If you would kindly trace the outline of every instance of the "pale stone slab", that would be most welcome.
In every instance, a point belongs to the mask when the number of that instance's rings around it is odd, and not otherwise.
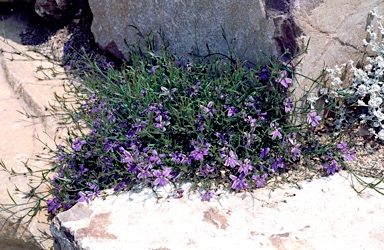
[[[287,186],[271,191],[267,189],[260,189],[251,194],[224,192],[210,202],[201,202],[199,194],[192,193],[180,199],[157,199],[150,188],[139,192],[129,192],[103,199],[99,198],[93,201],[91,206],[81,202],[69,210],[56,216],[51,225],[51,230],[55,238],[55,249],[128,249],[189,249],[357,249],[380,249],[384,243],[384,220],[381,215],[384,211],[384,198],[373,190],[366,190],[360,197],[351,187],[345,171],[330,177],[300,183],[301,190]],[[161,195],[166,198],[167,192],[162,191]]]
[[[42,153],[45,146],[42,141],[53,147],[54,143],[46,134],[53,136],[56,130],[56,121],[46,116],[48,113],[46,109],[54,100],[54,93],[63,94],[63,83],[58,74],[55,78],[52,74],[63,70],[56,67],[56,72],[48,70],[42,70],[42,68],[52,68],[52,64],[47,63],[42,57],[29,51],[27,47],[20,45],[20,33],[26,29],[26,14],[21,11],[8,15],[6,19],[0,20],[0,50],[4,52],[0,54],[0,159],[8,169],[12,169],[17,172],[28,173],[23,163],[28,162],[28,166],[35,171],[49,168],[46,161],[37,159],[36,154]],[[26,218],[19,223],[16,216],[22,216],[29,210],[21,210],[30,208],[32,204],[12,208],[10,213],[6,211],[0,211],[0,249],[8,250],[35,249],[49,249],[52,245],[49,228],[48,215],[46,209],[42,209],[30,223],[26,223]],[[13,204],[8,192],[18,204],[27,203],[28,199],[25,194],[15,192],[15,187],[25,191],[29,191],[28,183],[35,187],[37,178],[34,183],[29,175],[21,176],[11,176],[7,171],[0,171],[0,204]],[[41,117],[41,119],[29,119],[19,112],[26,112],[32,115]],[[36,191],[45,191],[46,185]],[[35,59],[28,58],[27,54]],[[21,53],[26,55],[16,55]],[[40,138],[42,142],[36,140]]]

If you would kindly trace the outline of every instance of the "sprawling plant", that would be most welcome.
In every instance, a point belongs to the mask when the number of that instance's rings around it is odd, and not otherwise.
[[[77,100],[69,106],[67,99],[59,100],[71,119],[77,125],[77,130],[70,132],[66,141],[55,150],[56,158],[52,170],[56,174],[51,181],[53,198],[48,200],[48,212],[55,213],[61,209],[68,209],[77,202],[87,202],[99,195],[101,190],[112,188],[116,191],[126,190],[135,186],[161,187],[170,184],[176,185],[174,197],[181,197],[184,191],[177,187],[179,183],[190,182],[203,189],[202,200],[210,200],[220,187],[229,187],[236,191],[243,191],[263,187],[270,180],[279,175],[298,168],[302,160],[318,156],[319,169],[325,174],[333,174],[340,169],[338,161],[354,159],[354,152],[349,152],[345,143],[321,143],[315,136],[315,128],[320,126],[322,119],[314,109],[296,107],[293,95],[294,88],[294,73],[289,67],[271,61],[269,66],[259,65],[247,68],[240,61],[212,56],[209,60],[191,60],[187,63],[179,60],[166,51],[160,55],[150,51],[146,54],[132,50],[130,57],[132,61],[117,68],[112,64],[106,64],[104,68],[90,62],[87,72],[83,74],[81,85],[72,85],[68,91]],[[298,116],[306,116],[303,121],[297,120]],[[308,164],[307,168],[313,168],[313,164]]]
[[[340,128],[344,122],[366,124],[370,127],[369,132],[377,138],[384,141],[384,103],[383,105],[384,91],[383,77],[384,69],[384,42],[382,37],[384,30],[382,23],[383,16],[379,16],[376,8],[371,13],[374,18],[375,16],[377,25],[371,25],[367,27],[368,38],[364,42],[365,46],[370,46],[375,56],[366,57],[368,64],[361,68],[354,67],[354,61],[350,61],[348,65],[344,64],[341,68],[337,66],[333,69],[328,68],[327,70],[332,81],[330,94],[335,97],[343,101],[340,107],[340,116],[337,121],[337,128]],[[341,80],[339,76],[342,72],[342,68],[350,65],[350,70],[353,75],[349,80],[346,84]],[[329,95],[328,91],[322,94]],[[379,35],[374,31],[377,30]]]

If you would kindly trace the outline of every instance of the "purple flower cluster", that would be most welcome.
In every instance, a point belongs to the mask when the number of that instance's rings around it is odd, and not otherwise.
[[[343,156],[345,161],[352,161],[356,160],[356,156],[355,158],[356,152],[350,152],[347,147],[347,144],[345,142],[341,141],[340,144],[337,145],[336,148],[341,149],[343,154],[345,155]]]
[[[283,102],[284,106],[284,111],[287,113],[291,113],[293,109],[294,105],[291,101],[291,98],[289,97],[287,97],[285,102]]]
[[[197,84],[192,87],[188,85],[185,91],[189,96],[190,97],[196,96],[199,93],[201,82],[199,81],[196,83]]]
[[[61,208],[62,205],[59,203],[57,198],[55,197],[51,199],[49,199],[47,200],[48,210],[47,208],[48,212],[48,213],[55,214],[58,209]]]
[[[312,151],[307,150],[311,145],[302,138],[298,128],[292,128],[287,122],[295,110],[288,88],[292,86],[291,72],[284,70],[277,73],[266,67],[260,68],[256,73],[246,74],[240,77],[216,80],[194,72],[200,70],[196,65],[188,64],[186,78],[178,79],[168,78],[177,76],[180,72],[173,72],[160,65],[153,65],[153,61],[144,65],[145,70],[131,82],[120,75],[115,76],[111,81],[113,85],[93,91],[85,101],[81,111],[88,119],[78,116],[91,126],[91,133],[76,138],[67,148],[63,148],[56,154],[59,170],[54,181],[56,197],[47,201],[48,211],[52,214],[77,202],[89,202],[99,195],[99,189],[112,188],[117,191],[128,189],[133,185],[140,183],[154,187],[161,187],[181,181],[197,180],[202,182],[205,191],[202,195],[202,201],[209,201],[215,196],[216,186],[211,186],[212,182],[228,185],[235,191],[249,190],[266,186],[269,178],[286,171]],[[320,126],[321,117],[314,110],[306,116],[309,127]],[[329,158],[328,164],[323,165],[328,174],[333,174],[340,169],[335,160]],[[353,160],[356,152],[349,152],[343,142],[336,146],[343,152],[344,160]],[[184,189],[177,189],[174,195],[175,199],[183,197]],[[129,77],[134,77],[137,72],[129,72]],[[110,91],[107,96],[100,95],[104,91]],[[113,65],[106,65],[107,71]],[[213,67],[204,71],[211,72]],[[177,70],[186,70],[183,66]],[[73,190],[66,194],[64,190]]]
[[[213,198],[214,194],[214,192],[212,191],[207,191],[203,194],[202,199],[204,201],[208,201]]]
[[[288,78],[287,75],[287,71],[284,70],[282,71],[281,72],[280,78],[277,81],[286,89],[288,89],[290,86],[292,82],[292,79]]]
[[[156,177],[153,184],[156,186],[158,186],[162,187],[168,184],[169,183],[169,179],[172,178],[171,171],[172,173],[172,169],[171,168],[163,167],[163,171],[158,170],[154,170],[153,173],[154,176]]]
[[[216,110],[211,107],[213,107],[213,103],[214,102],[210,101],[207,106],[207,107],[200,105],[200,108],[202,108],[205,114],[205,116],[210,117],[208,118],[212,118],[214,117],[213,114],[218,112],[216,111],[218,110]]]
[[[324,164],[323,166],[326,170],[328,175],[329,174],[333,174],[331,175],[335,174],[336,171],[339,171],[339,167],[337,166],[337,162],[334,160],[332,160],[331,164]]]
[[[74,151],[80,151],[82,150],[82,146],[86,144],[86,141],[81,139],[82,138],[78,137],[77,138],[74,142],[72,147]]]
[[[209,148],[211,145],[210,143],[205,142],[200,145],[202,146],[197,146],[197,144],[196,142],[192,142],[194,149],[192,152],[190,152],[189,158],[194,160],[197,161],[203,161],[205,156],[209,155],[208,154]]]
[[[279,123],[275,122],[274,123],[270,123],[270,128],[275,130],[271,131],[273,132],[270,132],[270,135],[272,135],[272,140],[274,140],[278,137],[280,139],[282,139],[281,128],[277,127],[279,126]]]
[[[316,111],[311,111],[307,116],[307,123],[313,126],[314,127],[318,126],[320,125],[319,120],[320,122],[321,118],[319,115],[317,115]]]

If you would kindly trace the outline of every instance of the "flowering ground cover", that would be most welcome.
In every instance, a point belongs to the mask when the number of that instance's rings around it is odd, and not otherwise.
[[[50,168],[44,171],[40,182],[49,185],[49,192],[42,194],[32,194],[37,202],[33,210],[44,208],[42,201],[46,201],[49,214],[53,215],[70,208],[78,202],[88,202],[102,194],[103,190],[112,189],[117,192],[146,187],[158,188],[168,185],[174,185],[174,198],[181,198],[186,192],[180,187],[183,182],[192,182],[194,190],[200,192],[202,201],[208,201],[218,194],[220,189],[228,188],[236,192],[247,192],[276,183],[290,181],[286,178],[294,171],[311,171],[321,175],[331,175],[342,169],[355,173],[346,163],[356,161],[356,152],[350,149],[354,142],[344,138],[347,131],[359,126],[356,118],[372,122],[372,134],[381,140],[383,122],[381,118],[382,90],[382,52],[374,59],[370,58],[365,70],[353,68],[354,77],[348,89],[343,88],[336,71],[327,70],[333,83],[329,86],[318,79],[310,79],[314,86],[300,98],[294,95],[298,85],[295,59],[300,55],[293,55],[291,62],[269,59],[267,64],[244,62],[237,58],[212,54],[206,57],[178,58],[164,48],[155,50],[152,42],[144,41],[144,48],[138,45],[131,47],[129,61],[116,63],[108,62],[99,63],[84,55],[77,65],[68,63],[64,65],[68,74],[74,82],[66,86],[66,96],[57,96],[57,105],[52,107],[52,115],[60,118],[63,124],[69,124],[66,138],[49,152]],[[318,96],[310,97],[317,87],[321,87]],[[376,46],[372,39],[371,44],[378,52],[384,47]],[[63,49],[71,50],[70,44]],[[322,105],[314,105],[322,101]]]
[[[78,202],[87,202],[100,195],[101,190],[110,189],[121,191],[144,186],[161,187],[170,184],[175,185],[174,198],[184,196],[184,190],[178,188],[182,182],[191,182],[201,192],[202,201],[209,201],[220,188],[229,188],[235,191],[248,191],[263,187],[280,175],[296,169],[305,162],[307,168],[325,175],[334,173],[340,169],[344,160],[353,161],[354,152],[350,152],[340,136],[329,142],[320,142],[316,130],[323,121],[318,111],[309,107],[300,108],[295,104],[304,100],[297,100],[293,97],[295,72],[288,66],[271,60],[269,65],[257,65],[247,66],[238,60],[214,56],[208,60],[193,59],[183,62],[165,50],[160,55],[153,51],[144,54],[139,50],[132,50],[130,55],[131,61],[118,66],[108,62],[98,66],[89,61],[89,70],[81,76],[81,85],[69,87],[68,94],[76,97],[72,103],[63,98],[58,99],[68,114],[70,121],[78,126],[75,131],[69,131],[67,140],[56,148],[53,171],[55,175],[51,181],[53,198],[48,199],[48,211],[53,214],[68,209]],[[319,159],[310,164],[306,159]]]

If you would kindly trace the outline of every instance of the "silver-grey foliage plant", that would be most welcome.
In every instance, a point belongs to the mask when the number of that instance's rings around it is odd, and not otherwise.
[[[342,105],[340,117],[337,121],[337,128],[341,127],[342,123],[346,121],[351,123],[351,120],[347,121],[346,113],[350,113],[353,106],[357,120],[352,118],[352,122],[357,121],[362,124],[366,124],[370,127],[369,132],[377,138],[384,141],[384,103],[383,105],[384,91],[383,77],[384,71],[384,28],[382,22],[383,16],[379,15],[376,8],[371,11],[371,15],[376,18],[376,26],[372,25],[367,27],[368,38],[364,40],[364,45],[369,46],[375,55],[366,58],[368,64],[361,68],[355,67],[353,61],[349,61],[350,69],[354,76],[349,79],[349,83],[343,86],[343,82],[340,77],[343,67],[347,67],[347,64],[342,65],[342,67],[335,66],[334,69],[328,68],[326,69],[332,81],[331,85],[331,93],[335,98],[346,97],[348,105]],[[322,89],[321,94],[328,92]]]

